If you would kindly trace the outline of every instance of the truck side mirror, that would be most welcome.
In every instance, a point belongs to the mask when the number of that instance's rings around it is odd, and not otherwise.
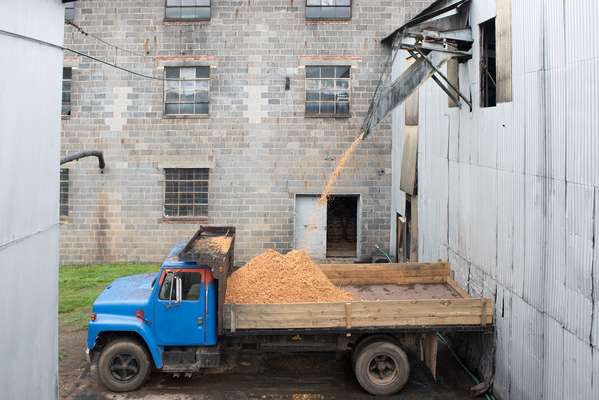
[[[182,281],[181,277],[177,276],[175,276],[175,280],[176,296],[175,303],[180,303],[182,300]]]

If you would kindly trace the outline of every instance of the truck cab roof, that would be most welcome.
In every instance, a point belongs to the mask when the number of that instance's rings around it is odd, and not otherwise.
[[[186,269],[209,268],[208,264],[199,264],[195,261],[188,261],[180,259],[180,255],[183,251],[187,244],[184,240],[180,242],[176,243],[169,253],[164,261],[161,266],[161,270],[168,269]]]

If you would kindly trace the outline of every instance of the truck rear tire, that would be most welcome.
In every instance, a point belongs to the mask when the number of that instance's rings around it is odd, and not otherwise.
[[[101,383],[109,390],[115,392],[126,392],[135,390],[142,386],[150,372],[151,362],[148,354],[143,345],[136,341],[131,339],[118,339],[109,343],[102,351],[98,360],[98,376]]]
[[[393,343],[385,341],[377,341],[368,344],[361,348],[356,356],[354,370],[356,377],[362,388],[371,394],[376,395],[391,395],[401,390],[407,383],[410,372],[410,365],[406,354],[400,347]]]

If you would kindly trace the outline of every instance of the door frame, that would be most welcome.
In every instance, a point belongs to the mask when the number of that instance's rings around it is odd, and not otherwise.
[[[330,197],[357,197],[357,222],[356,259],[360,258],[362,254],[361,250],[362,248],[362,200],[363,195],[360,193],[331,193]],[[322,193],[308,192],[298,192],[293,194],[293,224],[292,228],[293,234],[293,248],[296,248],[296,218],[297,212],[296,208],[298,196],[315,196],[320,197]],[[326,254],[326,244],[325,242],[325,256]]]

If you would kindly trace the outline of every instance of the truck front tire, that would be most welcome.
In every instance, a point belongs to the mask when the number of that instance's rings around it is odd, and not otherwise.
[[[112,341],[103,349],[98,360],[98,375],[99,379],[104,386],[111,391],[116,392],[126,392],[135,390],[142,386],[150,372],[151,362],[148,354],[145,348],[135,340],[125,338]]]
[[[371,394],[376,395],[391,395],[401,390],[407,383],[410,372],[410,365],[406,354],[400,347],[393,343],[385,341],[377,341],[361,347],[356,355],[354,369],[356,377],[362,388]]]

